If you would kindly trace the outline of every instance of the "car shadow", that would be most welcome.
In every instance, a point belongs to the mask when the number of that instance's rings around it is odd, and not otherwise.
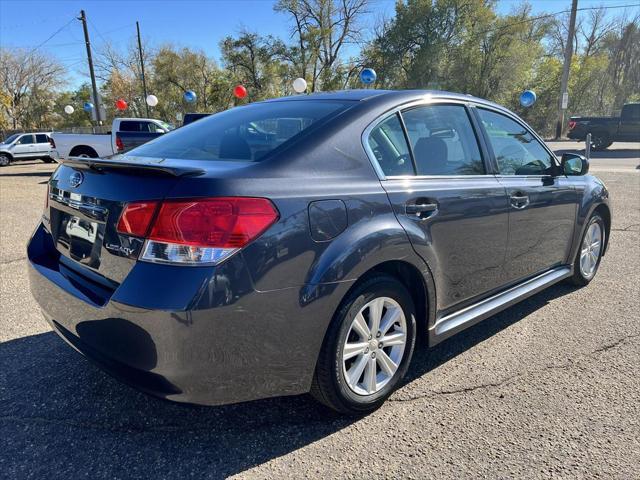
[[[203,407],[177,404],[152,398],[116,381],[88,362],[67,346],[54,333],[49,332],[0,343],[0,420],[2,427],[0,446],[0,463],[9,478],[16,478],[27,472],[33,477],[98,478],[146,477],[183,478],[194,475],[198,478],[223,478],[246,470],[301,448],[341,430],[359,420],[339,416],[318,404],[307,395],[277,398],[220,407]],[[558,285],[527,300],[428,350],[423,346],[418,348],[407,377],[408,383],[515,323],[551,300],[574,291],[570,286]]]
[[[50,177],[53,172],[41,171],[34,171],[36,172],[28,171],[16,173],[5,173],[0,170],[0,177]]]
[[[601,158],[606,159],[613,159],[636,158],[640,155],[640,149],[613,149],[611,150],[597,151],[591,150],[590,154],[590,158],[597,159]],[[554,154],[559,157],[561,157],[563,153],[577,153],[585,156],[585,148],[574,148],[576,149],[567,148],[565,149],[558,149],[554,150]]]

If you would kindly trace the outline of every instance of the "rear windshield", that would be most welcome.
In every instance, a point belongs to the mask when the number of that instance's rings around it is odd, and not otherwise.
[[[304,133],[308,133],[320,124],[348,108],[353,103],[318,100],[293,101],[258,103],[231,109],[197,121],[160,137],[129,152],[130,156],[202,160],[249,161],[259,161],[278,148],[292,141]]]

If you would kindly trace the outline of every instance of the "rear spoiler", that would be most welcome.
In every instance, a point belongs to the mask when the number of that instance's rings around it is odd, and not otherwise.
[[[61,159],[60,162],[71,167],[76,169],[95,170],[99,171],[110,170],[126,170],[128,173],[165,175],[178,177],[191,176],[197,176],[205,173],[204,169],[186,166],[164,165],[157,163],[137,163],[109,160],[99,158],[71,157],[69,158]]]

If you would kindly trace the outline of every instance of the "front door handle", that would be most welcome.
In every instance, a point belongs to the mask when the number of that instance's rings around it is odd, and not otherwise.
[[[529,205],[530,201],[529,196],[521,192],[514,192],[510,197],[510,203],[513,208],[518,209],[524,209]]]
[[[405,210],[407,215],[421,219],[427,218],[432,215],[437,211],[438,207],[437,203],[407,203],[405,206]]]

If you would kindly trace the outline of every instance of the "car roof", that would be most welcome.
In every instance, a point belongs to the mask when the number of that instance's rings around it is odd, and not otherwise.
[[[366,101],[371,99],[384,97],[385,99],[392,100],[402,103],[418,100],[427,96],[431,96],[435,98],[448,98],[453,100],[466,101],[493,106],[493,107],[505,110],[505,107],[483,99],[467,94],[436,90],[394,90],[372,89],[352,89],[348,90],[343,90],[323,92],[316,92],[304,95],[304,94],[282,97],[266,100],[266,102],[298,101],[321,100],[352,101]]]

